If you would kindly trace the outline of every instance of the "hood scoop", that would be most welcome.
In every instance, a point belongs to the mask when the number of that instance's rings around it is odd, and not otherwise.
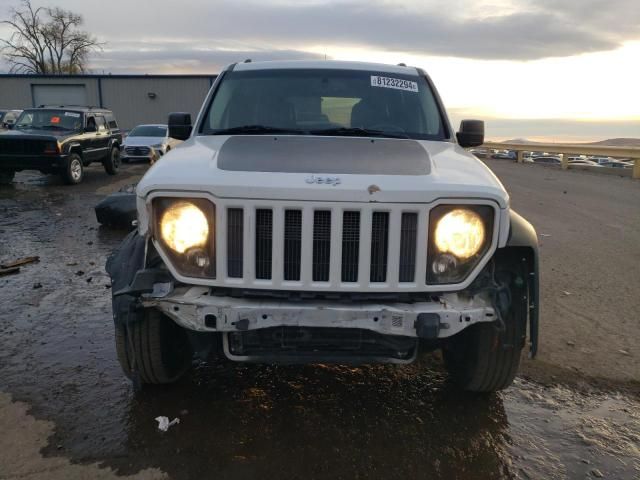
[[[393,175],[429,175],[431,165],[426,150],[416,140],[372,138],[298,136],[232,136],[222,146],[217,155],[217,167],[222,170],[236,171],[299,173],[350,174]]]

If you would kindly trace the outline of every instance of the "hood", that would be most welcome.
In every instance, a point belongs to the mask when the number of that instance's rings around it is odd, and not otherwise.
[[[9,139],[13,138],[20,139],[47,140],[55,141],[77,134],[76,132],[49,130],[31,129],[20,129],[22,130],[10,129],[12,130],[0,131],[0,139]]]
[[[133,137],[127,136],[123,142],[124,146],[150,146],[159,144],[163,144],[166,140],[166,137],[151,137],[137,136]]]
[[[495,175],[479,160],[454,143],[403,139],[310,136],[238,135],[234,136],[196,136],[174,149],[153,165],[139,183],[137,189],[138,195],[143,197],[154,191],[162,190],[207,192],[217,197],[280,200],[366,202],[405,203],[430,203],[440,198],[470,198],[495,200],[502,208],[508,207],[508,195]]]

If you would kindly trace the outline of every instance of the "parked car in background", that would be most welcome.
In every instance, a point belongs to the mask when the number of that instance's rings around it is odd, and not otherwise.
[[[515,151],[507,150],[498,150],[491,156],[495,159],[501,159],[516,160],[517,158],[517,154]]]
[[[625,161],[612,159],[609,161],[600,163],[599,166],[613,168],[633,168],[633,162],[631,161]]]
[[[600,164],[608,163],[615,160],[614,158],[607,156],[589,156],[588,159],[597,163]]]
[[[532,157],[532,159],[531,159],[533,163],[544,164],[549,164],[560,165],[561,163],[561,158],[557,156],[547,155],[542,155],[544,156],[540,156]]]
[[[131,160],[141,160],[150,161],[153,157],[152,152],[152,148],[160,157],[182,142],[178,140],[168,137],[168,127],[164,124],[149,124],[147,125],[140,125],[131,130],[123,142],[122,153],[122,158],[123,162],[127,162]]]
[[[0,133],[0,183],[10,183],[17,171],[28,170],[37,170],[45,174],[60,174],[67,184],[77,184],[82,181],[85,167],[94,162],[101,162],[106,172],[112,175],[117,173],[120,163],[120,148],[122,137],[113,113],[109,110],[86,107],[44,106],[23,111],[15,123],[12,130]]]
[[[22,112],[22,110],[6,110],[0,109],[0,130],[11,129]]]
[[[601,167],[601,165],[594,161],[586,159],[587,158],[576,158],[574,159],[570,158],[568,162],[569,165],[580,165],[596,167]]]

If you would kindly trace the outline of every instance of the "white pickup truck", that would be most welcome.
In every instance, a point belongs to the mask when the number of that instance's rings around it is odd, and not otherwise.
[[[420,353],[442,349],[445,365],[454,381],[464,390],[489,392],[507,387],[515,377],[528,331],[531,356],[536,354],[539,306],[537,237],[532,226],[510,209],[508,193],[489,169],[463,148],[483,144],[484,123],[466,119],[455,134],[431,79],[419,68],[362,63],[304,62],[247,62],[228,66],[216,79],[195,122],[184,112],[169,115],[170,136],[185,141],[150,169],[137,186],[138,225],[106,263],[113,285],[113,308],[118,356],[126,376],[142,383],[170,383],[181,377],[191,366],[195,356],[243,362],[294,363],[411,363]]]

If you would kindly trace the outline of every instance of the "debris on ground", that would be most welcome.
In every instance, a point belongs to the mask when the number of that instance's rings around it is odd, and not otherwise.
[[[540,236],[543,237],[549,237],[553,235],[550,234],[540,233]]]
[[[565,291],[561,292],[566,296],[572,295],[571,294],[571,292]]]
[[[629,351],[623,349],[619,349],[618,352],[624,355],[628,355],[627,356],[631,355]]]
[[[180,423],[180,419],[178,418],[174,418],[173,420],[169,421],[168,417],[164,416],[159,416],[154,419],[158,422],[158,429],[161,431],[166,432],[172,426]]]
[[[0,276],[15,274],[20,272],[20,268],[18,267],[12,267],[10,268],[0,268]]]
[[[17,267],[31,263],[40,261],[39,260],[39,256],[32,256],[28,257],[25,257],[11,262],[7,262],[0,264],[0,268],[5,269],[9,269],[15,267]]]
[[[566,344],[569,346],[575,346],[575,342],[571,341],[566,341]]]
[[[33,289],[40,289],[42,288],[42,284],[38,282],[39,283],[34,283],[33,285]]]

